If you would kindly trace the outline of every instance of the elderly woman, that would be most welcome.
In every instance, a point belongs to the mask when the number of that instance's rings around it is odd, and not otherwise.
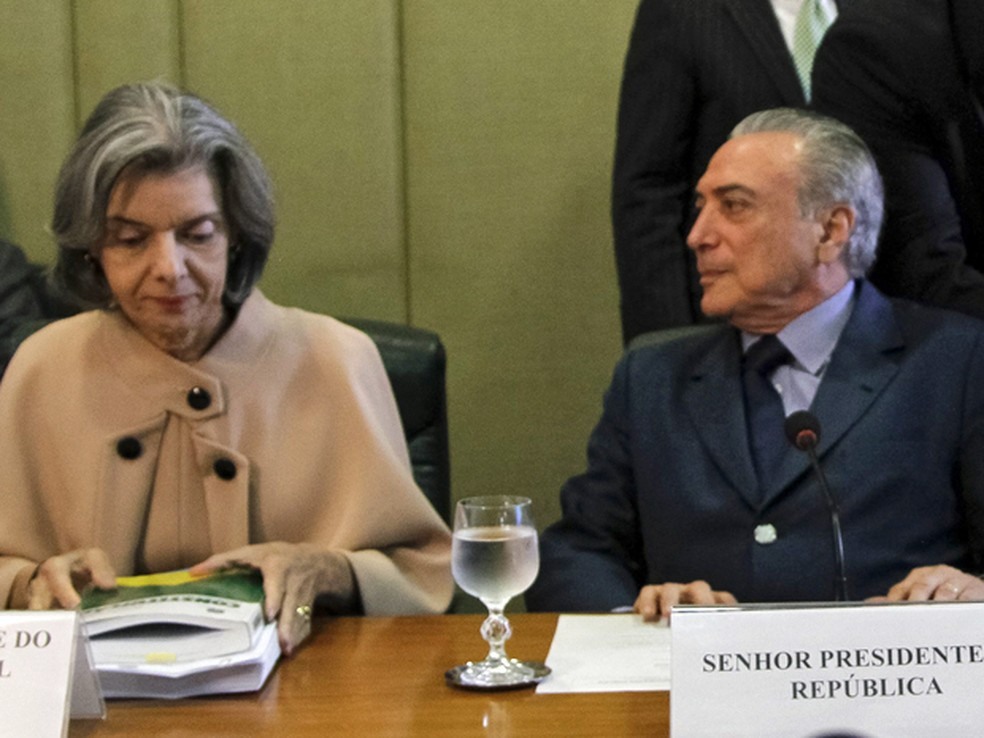
[[[115,576],[192,567],[197,573],[242,564],[262,571],[269,618],[277,617],[281,645],[288,654],[308,635],[314,599],[331,612],[381,614],[440,612],[450,601],[449,532],[413,481],[395,402],[375,346],[367,336],[328,317],[273,305],[255,288],[274,237],[270,184],[259,160],[236,128],[201,99],[155,83],[113,89],[96,107],[59,174],[53,225],[60,250],[55,277],[81,301],[95,309],[47,326],[20,346],[0,387],[0,596],[8,608],[72,608],[84,586],[113,587]]]

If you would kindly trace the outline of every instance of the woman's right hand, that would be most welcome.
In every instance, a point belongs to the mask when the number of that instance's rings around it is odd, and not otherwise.
[[[27,610],[74,609],[81,601],[80,593],[89,583],[100,589],[112,589],[116,587],[115,573],[104,550],[89,547],[49,558],[39,565],[28,585],[27,594]]]

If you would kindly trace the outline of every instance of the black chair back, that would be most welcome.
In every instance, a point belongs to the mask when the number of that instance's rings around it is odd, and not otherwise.
[[[409,449],[415,480],[441,517],[450,524],[451,509],[449,443],[446,404],[446,352],[439,337],[434,331],[381,321],[352,318],[341,318],[347,323],[361,330],[371,337],[377,346],[394,392]]]

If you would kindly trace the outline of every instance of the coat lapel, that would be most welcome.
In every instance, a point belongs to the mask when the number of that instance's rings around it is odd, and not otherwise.
[[[799,81],[792,59],[773,9],[769,0],[724,0],[724,5],[748,40],[751,47],[759,57],[768,78],[775,84],[787,105],[801,107],[806,104],[804,93]]]
[[[103,545],[115,565],[128,568],[119,570],[119,574],[133,574],[134,552],[142,552],[141,548],[160,444],[167,416],[163,412],[138,426],[125,429],[104,438],[102,458],[98,462],[102,471],[93,513],[94,528],[92,539],[96,545]],[[123,438],[135,440],[142,451],[132,458],[122,458],[118,449]]]
[[[193,441],[199,468],[210,469],[216,458],[232,462],[236,471],[232,478],[222,478],[215,474],[206,474],[202,476],[211,547],[214,552],[224,552],[250,544],[249,500],[250,460],[232,448],[195,433]]]
[[[703,446],[718,469],[751,505],[755,506],[759,495],[756,476],[750,454],[740,374],[740,352],[737,332],[730,327],[715,333],[710,340],[709,349],[691,372],[690,381],[684,393],[683,401]]]
[[[898,371],[898,355],[905,344],[889,301],[868,284],[862,281],[857,304],[838,342],[811,408],[811,412],[818,418],[821,430],[817,454],[821,460],[845,435],[867,411]],[[806,455],[789,446],[774,484],[767,494],[766,502],[776,497],[809,468],[809,461]]]

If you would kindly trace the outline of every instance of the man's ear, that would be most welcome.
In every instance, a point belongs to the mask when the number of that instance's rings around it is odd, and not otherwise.
[[[856,211],[848,204],[837,204],[821,212],[819,220],[822,229],[822,233],[817,252],[817,258],[822,263],[832,263],[842,258],[843,252],[854,229],[856,220]]]

